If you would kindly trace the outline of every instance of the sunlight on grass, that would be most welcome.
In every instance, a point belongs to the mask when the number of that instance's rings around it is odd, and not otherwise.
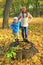
[[[39,17],[35,17],[37,18],[33,18],[32,22],[30,22],[30,24],[37,23],[41,23],[39,24],[43,23],[43,18]],[[0,18],[0,28],[2,26],[3,18]],[[13,18],[9,18],[9,23],[8,21],[9,25],[13,20]]]

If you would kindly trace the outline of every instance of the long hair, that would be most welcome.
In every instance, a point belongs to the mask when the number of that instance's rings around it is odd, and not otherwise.
[[[26,17],[28,17],[28,12],[26,7],[22,7],[22,8],[26,8],[26,11],[24,12],[22,11],[22,15],[24,18],[24,14],[25,12],[26,13]]]

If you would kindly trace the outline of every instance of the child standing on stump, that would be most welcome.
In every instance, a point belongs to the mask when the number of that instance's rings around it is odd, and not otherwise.
[[[21,17],[21,23],[22,33],[23,41],[26,41],[27,43],[28,39],[28,19],[29,17],[31,22],[32,18],[32,15],[27,11],[26,7],[22,7],[20,15],[18,17],[19,20]]]
[[[14,17],[14,21],[13,22],[10,26],[10,28],[11,28],[14,35],[15,41],[17,41],[18,43],[19,39],[19,34],[20,26],[20,22],[19,22],[17,17]]]

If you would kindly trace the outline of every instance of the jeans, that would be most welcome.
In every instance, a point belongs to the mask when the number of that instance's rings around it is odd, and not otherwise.
[[[27,39],[28,37],[28,27],[22,27],[22,35],[23,39]]]

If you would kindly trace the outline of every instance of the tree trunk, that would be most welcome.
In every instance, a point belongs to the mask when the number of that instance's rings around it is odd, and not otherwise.
[[[38,16],[38,0],[36,0],[36,16]]]
[[[12,1],[13,0],[6,0],[6,6],[5,4],[4,14],[3,21],[2,28],[8,28],[8,22],[10,9]]]

